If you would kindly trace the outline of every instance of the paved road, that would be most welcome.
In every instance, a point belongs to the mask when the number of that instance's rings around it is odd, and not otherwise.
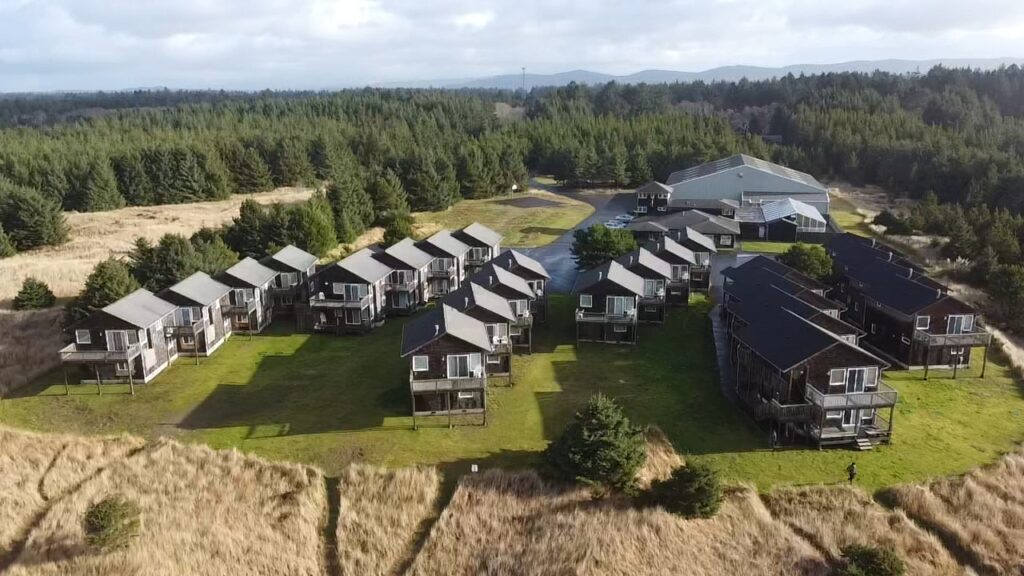
[[[524,253],[539,261],[552,277],[548,285],[549,291],[561,293],[571,292],[578,274],[570,252],[573,239],[573,232],[578,229],[587,228],[597,223],[603,222],[617,215],[629,212],[633,207],[634,201],[631,193],[591,193],[563,192],[554,189],[550,191],[585,202],[595,207],[595,213],[568,232],[549,244],[538,248],[522,249]]]

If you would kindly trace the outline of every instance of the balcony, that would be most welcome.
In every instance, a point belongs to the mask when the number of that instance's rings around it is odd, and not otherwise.
[[[247,314],[255,311],[257,304],[255,299],[253,299],[237,303],[231,303],[227,308],[230,314],[231,312],[236,314],[241,313]]]
[[[768,412],[771,418],[779,422],[795,422],[810,421],[813,408],[812,404],[780,404],[777,400],[773,399],[769,404]]]
[[[635,324],[637,320],[635,309],[624,313],[618,314],[603,312],[589,312],[582,310],[577,310],[576,317],[577,322],[600,323],[624,323]]]
[[[944,346],[959,347],[987,346],[991,339],[991,334],[986,331],[955,334],[935,334],[929,333],[923,330],[916,329],[912,332],[914,340],[925,343],[928,347],[940,347]]]
[[[200,319],[190,324],[186,324],[169,326],[165,326],[165,333],[167,337],[187,336],[191,336],[204,332],[206,325],[205,320]]]
[[[481,266],[487,263],[490,259],[489,253],[485,253],[478,255],[474,255],[471,251],[466,257],[465,262],[467,266]]]
[[[453,264],[446,267],[439,267],[431,266],[428,270],[428,278],[451,278],[455,276],[456,268]]]
[[[653,294],[646,294],[640,297],[639,300],[641,304],[659,304],[665,301],[665,290],[660,290]]]
[[[533,322],[533,314],[528,313],[524,315],[517,315],[515,319],[510,324],[510,326],[523,328],[532,326]]]
[[[386,284],[386,289],[401,292],[411,292],[417,289],[418,285],[418,281],[414,280],[410,281],[395,282],[389,280]]]
[[[298,292],[301,285],[298,283],[287,286],[281,287],[280,286],[272,285],[269,288],[269,292],[274,295],[279,295],[294,294]]]
[[[887,407],[895,405],[898,395],[897,391],[880,381],[875,389],[861,392],[834,394],[825,394],[812,386],[808,385],[806,389],[806,399],[813,404],[827,410],[842,410],[881,407]]]
[[[508,340],[507,339],[503,340],[492,340],[492,354],[500,355],[507,354],[511,353],[511,346]]]
[[[322,298],[314,297],[309,300],[309,305],[314,308],[365,308],[370,306],[372,300],[369,294],[360,298],[352,299],[347,299],[343,297]]]
[[[117,350],[113,351],[105,350],[85,350],[79,349],[77,344],[72,343],[63,348],[59,352],[61,361],[65,363],[127,362],[142,354],[142,348],[140,344],[134,344],[130,345],[124,350]]]
[[[468,390],[480,390],[486,388],[486,376],[463,378],[425,379],[420,380],[414,379],[413,374],[410,374],[410,386],[413,393],[425,393]]]

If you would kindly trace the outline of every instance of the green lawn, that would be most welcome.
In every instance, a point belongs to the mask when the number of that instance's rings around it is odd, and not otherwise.
[[[502,197],[479,200],[462,200],[446,211],[416,213],[416,223],[428,234],[439,228],[460,228],[473,222],[478,222],[499,232],[504,236],[503,245],[513,247],[532,247],[548,244],[567,232],[594,212],[593,207],[584,202],[546,192],[536,191],[518,194],[513,197]],[[531,200],[557,203],[553,205],[533,207],[516,206],[518,202]]]
[[[743,240],[740,245],[740,249],[745,252],[749,252],[773,254],[781,254],[795,244],[791,242],[781,242],[755,241]]]
[[[753,482],[761,486],[839,481],[850,459],[858,460],[863,484],[871,488],[962,471],[993,460],[1024,438],[1024,397],[1005,369],[990,361],[988,378],[951,380],[934,377],[925,383],[919,374],[890,372],[888,382],[902,394],[895,421],[895,444],[870,453],[805,449],[771,452],[764,449],[768,438],[745,415],[724,400],[718,388],[706,303],[695,303],[689,311],[674,311],[666,325],[642,327],[638,346],[574,345],[571,300],[554,296],[549,324],[540,328],[534,355],[517,357],[515,387],[493,386],[489,393],[490,416],[487,426],[464,426],[449,430],[444,419],[420,420],[425,425],[414,431],[408,416],[407,365],[397,357],[403,321],[395,319],[367,337],[338,337],[276,332],[253,339],[235,338],[197,367],[184,360],[130,398],[125,387],[109,386],[97,397],[94,386],[73,386],[70,398],[63,395],[60,372],[0,404],[0,422],[39,430],[90,433],[130,432],[151,437],[159,434],[319,465],[332,474],[354,459],[394,466],[418,463],[438,464],[448,472],[466,470],[472,462],[488,466],[524,466],[536,463],[539,453],[590,395],[600,390],[619,399],[635,422],[658,424],[687,457],[705,459],[723,471],[729,480]]]
[[[865,217],[856,211],[856,207],[847,199],[838,197],[834,195],[830,197],[830,214],[835,221],[844,231],[867,237],[876,237],[879,235],[869,228]]]

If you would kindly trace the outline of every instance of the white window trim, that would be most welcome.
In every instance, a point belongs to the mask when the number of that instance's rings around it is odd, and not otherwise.
[[[77,344],[91,344],[91,332],[86,329],[79,329],[75,331],[75,338]]]
[[[424,355],[414,355],[412,358],[412,372],[423,372],[429,370],[429,357]],[[425,366],[417,367],[417,363],[421,361],[425,362]]]
[[[724,247],[732,247],[734,244],[734,240],[732,235],[727,234],[719,235],[719,243]]]
[[[636,213],[641,214],[643,214],[647,213],[647,206],[642,205],[638,205],[636,209]]]
[[[915,320],[915,328],[919,330],[929,330],[931,317],[929,316],[917,316]],[[924,321],[923,326],[922,325],[922,320]]]
[[[613,324],[613,332],[616,333],[626,333],[627,331],[627,325],[623,324]]]
[[[846,368],[837,368],[835,369],[831,369],[829,373],[829,386],[846,386]],[[836,376],[838,374],[840,375],[838,383],[836,380]]]
[[[592,308],[593,304],[593,299],[592,295],[588,294],[580,294],[579,304],[581,308]]]
[[[963,334],[972,332],[974,327],[974,314],[954,314],[947,317],[947,334],[957,334],[955,333]],[[959,332],[949,332],[950,328],[955,318],[963,318]]]

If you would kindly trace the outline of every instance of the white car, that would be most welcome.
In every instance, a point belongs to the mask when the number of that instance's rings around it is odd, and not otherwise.
[[[628,224],[636,218],[633,214],[622,214],[615,217],[614,219],[623,223]]]
[[[612,229],[620,229],[625,228],[626,224],[620,221],[616,220],[609,220],[604,223],[605,227]]]

